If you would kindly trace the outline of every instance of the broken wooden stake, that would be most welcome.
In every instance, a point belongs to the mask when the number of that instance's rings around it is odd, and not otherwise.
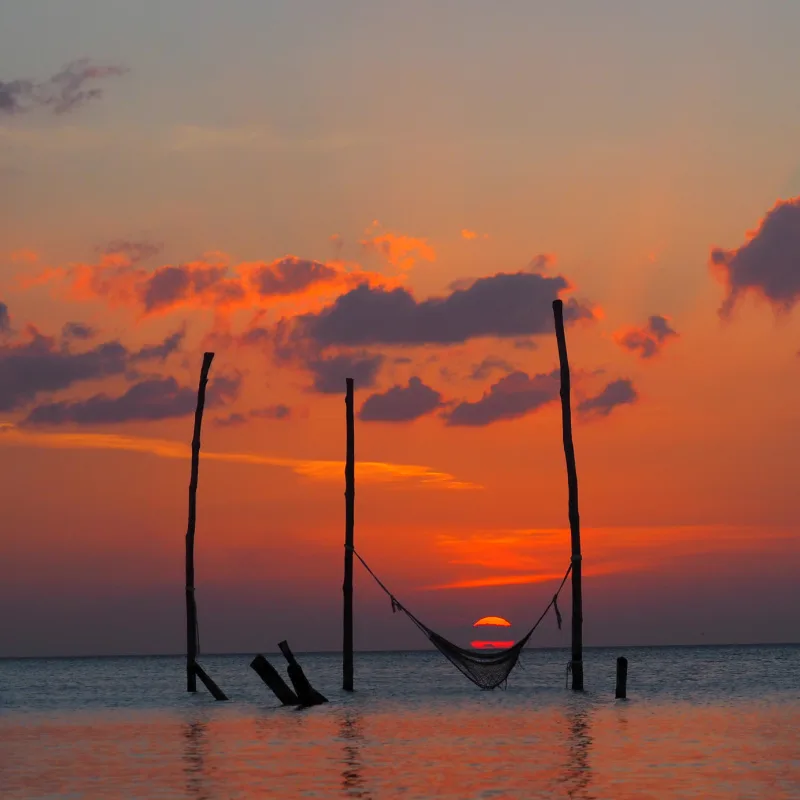
[[[228,697],[224,693],[211,678],[196,661],[193,668],[195,673],[206,687],[215,700],[220,701],[227,701]]]
[[[283,705],[299,705],[299,699],[289,687],[278,672],[268,661],[263,655],[259,654],[253,660],[250,665]]]
[[[312,687],[289,647],[288,642],[284,640],[278,644],[281,651],[286,658],[288,663],[287,671],[301,706],[310,706],[317,705],[328,702],[324,696]]]
[[[186,652],[187,692],[196,693],[196,677],[199,677],[209,691],[216,700],[227,701],[227,697],[197,663],[196,659],[199,651],[199,640],[195,591],[194,546],[196,523],[197,494],[201,440],[201,430],[208,375],[214,356],[214,352],[206,352],[203,357],[197,397],[191,453],[191,472],[189,490],[189,502],[186,540],[185,571],[186,624],[187,648]]]

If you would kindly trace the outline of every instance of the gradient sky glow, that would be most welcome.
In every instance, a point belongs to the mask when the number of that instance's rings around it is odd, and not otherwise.
[[[589,644],[799,641],[800,547],[796,468],[800,425],[800,201],[799,4],[767,0],[540,2],[293,0],[272,2],[43,0],[0,4],[0,599],[0,655],[180,652],[183,633],[183,552],[193,400],[203,349],[216,351],[203,439],[197,534],[198,603],[204,651],[266,651],[287,636],[296,650],[339,648],[343,532],[344,376],[357,378],[356,547],[411,610],[436,629],[465,644],[480,616],[505,616],[518,636],[548,602],[569,561],[566,492],[550,302],[559,293],[568,305],[585,569],[585,640]],[[422,647],[418,632],[358,570],[355,644],[362,649]],[[569,634],[550,621],[531,644],[565,645]]]

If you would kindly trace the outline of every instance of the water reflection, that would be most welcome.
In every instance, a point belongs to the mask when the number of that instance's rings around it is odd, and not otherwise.
[[[340,735],[344,742],[343,749],[342,791],[347,796],[370,800],[371,795],[365,787],[365,781],[363,773],[364,767],[361,755],[361,751],[364,741],[361,715],[351,710],[345,710],[340,719]]]
[[[207,800],[211,797],[208,785],[208,778],[206,770],[206,761],[209,753],[208,734],[208,724],[200,721],[194,721],[184,724],[183,729],[184,750],[183,757],[187,792],[188,796],[197,800]]]
[[[565,713],[565,720],[567,724],[567,760],[564,766],[561,781],[565,786],[568,797],[584,800],[590,800],[595,796],[588,791],[593,779],[593,772],[590,760],[592,746],[594,741],[591,732],[591,707],[583,702],[584,698],[574,698],[580,702],[570,706]]]

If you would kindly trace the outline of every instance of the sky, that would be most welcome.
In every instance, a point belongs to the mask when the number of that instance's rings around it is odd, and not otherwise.
[[[356,385],[356,548],[380,577],[424,623],[463,644],[477,637],[471,623],[486,615],[506,618],[501,639],[522,635],[547,605],[570,561],[567,498],[551,302],[563,298],[571,366],[583,541],[585,642],[589,645],[798,642],[800,546],[795,455],[800,444],[800,104],[797,99],[799,6],[774,0],[505,2],[349,0],[119,2],[110,0],[0,2],[0,605],[0,656],[177,653],[183,649],[183,559],[192,418],[203,351],[215,352],[202,435],[196,553],[201,646],[205,652],[270,651],[286,637],[297,651],[339,649],[344,525],[345,377]],[[356,565],[356,648],[421,648],[426,642]],[[549,617],[530,644],[567,647],[569,633]]]

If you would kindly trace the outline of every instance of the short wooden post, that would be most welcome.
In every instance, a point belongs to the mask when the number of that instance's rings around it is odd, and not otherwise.
[[[578,503],[578,485],[574,446],[572,436],[570,397],[570,375],[563,316],[563,302],[559,298],[552,303],[554,315],[560,367],[563,443],[568,479],[568,508],[571,537],[572,595],[572,652],[571,659],[572,689],[576,691],[584,691],[584,680],[582,656],[582,600],[580,526]]]
[[[617,658],[616,679],[616,690],[615,695],[616,699],[626,699],[627,693],[627,682],[628,662],[627,658],[621,656]]]
[[[288,642],[284,640],[278,644],[279,648],[287,660],[288,664],[287,671],[292,683],[300,705],[305,706],[310,706],[322,704],[328,702],[326,698],[316,690],[311,685],[289,647]]]
[[[257,673],[262,680],[273,692],[283,705],[298,705],[299,701],[295,693],[291,690],[277,671],[267,660],[264,656],[259,654],[253,660],[250,665],[253,670]]]
[[[346,519],[343,592],[343,690],[354,691],[354,655],[353,632],[353,558],[354,536],[355,460],[354,447],[354,382],[352,378],[346,378],[346,423],[347,427],[345,481]]]
[[[196,502],[199,468],[200,438],[208,375],[214,356],[214,352],[206,352],[203,358],[197,398],[191,456],[191,475],[189,489],[189,503],[186,539],[185,589],[186,601],[186,626],[187,648],[186,666],[187,674],[187,692],[196,692],[196,662],[198,645],[197,628],[197,613],[195,597],[194,572],[194,543],[196,523]]]

